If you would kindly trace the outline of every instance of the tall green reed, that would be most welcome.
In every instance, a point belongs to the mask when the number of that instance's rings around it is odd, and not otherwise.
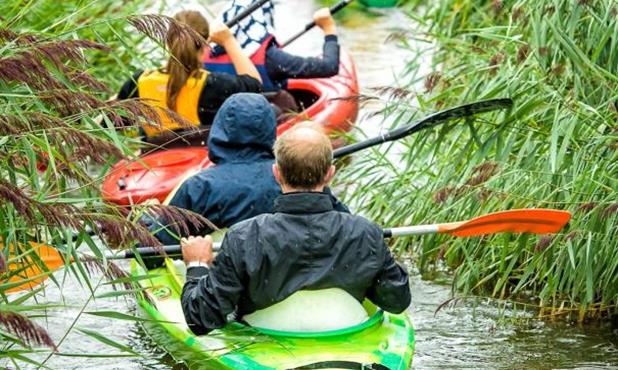
[[[23,1],[0,3],[0,151],[0,361],[1,365],[27,363],[44,366],[46,360],[40,361],[40,351],[32,347],[43,346],[52,351],[62,351],[61,343],[64,338],[52,338],[45,328],[30,319],[46,317],[49,309],[63,303],[37,304],[38,299],[45,291],[45,286],[37,285],[17,295],[8,292],[19,283],[33,280],[32,266],[40,270],[34,277],[48,276],[52,285],[62,286],[63,280],[55,279],[36,251],[36,242],[57,246],[67,261],[74,261],[67,271],[94,294],[102,284],[99,280],[92,280],[91,272],[98,270],[113,283],[124,284],[128,281],[124,272],[115,265],[100,260],[103,249],[86,230],[91,228],[109,247],[130,248],[137,240],[146,245],[159,244],[143,225],[135,221],[145,212],[175,220],[186,227],[186,221],[200,223],[204,220],[172,207],[155,206],[129,209],[102,203],[99,188],[103,172],[119,158],[131,158],[136,140],[124,136],[122,128],[127,121],[158,120],[153,109],[139,101],[114,102],[107,99],[133,71],[136,64],[143,67],[154,63],[149,50],[138,46],[146,34],[160,43],[168,27],[180,27],[168,19],[159,17],[129,16],[143,3],[118,1]],[[121,345],[83,328],[81,333],[130,355],[135,355]],[[82,257],[84,249],[95,257]],[[184,36],[191,37],[190,33],[181,27]]]
[[[395,249],[415,251],[422,272],[444,265],[454,271],[454,286],[461,294],[482,292],[495,297],[538,297],[542,315],[576,314],[581,321],[588,315],[605,315],[618,311],[618,162],[618,31],[617,4],[605,1],[542,0],[533,4],[527,1],[442,0],[429,4],[419,1],[408,1],[409,12],[419,23],[419,29],[399,32],[398,37],[422,39],[435,44],[432,73],[426,76],[421,88],[414,68],[400,79],[401,89],[416,90],[415,108],[401,100],[387,111],[397,126],[412,118],[448,106],[495,97],[512,97],[516,104],[510,112],[488,115],[420,133],[385,153],[382,147],[361,157],[338,178],[364,185],[349,188],[344,198],[358,205],[364,214],[387,225],[396,225],[459,220],[503,209],[538,207],[565,209],[573,212],[573,220],[567,230],[555,236],[501,235],[483,238],[457,239],[441,236],[394,240]]]

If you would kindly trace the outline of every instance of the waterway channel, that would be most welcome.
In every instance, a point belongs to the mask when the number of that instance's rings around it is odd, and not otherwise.
[[[416,327],[416,352],[412,366],[419,369],[496,368],[574,369],[618,368],[618,330],[605,323],[582,326],[563,322],[549,322],[536,320],[534,312],[484,299],[469,300],[453,307],[447,307],[435,313],[436,309],[451,296],[448,274],[431,281],[424,280],[411,262],[406,262],[411,272],[412,304],[408,311]],[[70,307],[51,311],[47,322],[43,322],[58,343],[72,325],[87,328],[121,343],[135,351],[140,356],[109,358],[52,356],[45,365],[55,369],[187,369],[152,341],[140,324],[131,321],[115,320],[89,315],[81,312],[110,310],[136,314],[136,304],[133,298],[92,298],[90,291],[59,271],[57,279],[66,279],[62,291],[50,285],[45,298],[51,302],[62,300]],[[371,87],[394,85],[396,76],[414,56],[410,51],[402,49],[394,42],[387,42],[388,36],[398,28],[414,28],[413,21],[399,10],[389,9],[361,17],[347,16],[339,27],[342,46],[351,52],[355,60],[362,92],[372,94]],[[297,31],[320,5],[310,0],[286,0],[278,2],[276,19],[279,36],[283,39]],[[59,346],[61,353],[110,354],[115,350],[72,330]],[[371,104],[364,106],[359,119],[359,127],[368,134],[375,133],[388,126],[388,121],[370,114],[378,106]],[[303,54],[317,54],[321,47],[321,35],[316,29],[305,36],[290,48],[291,52]],[[165,9],[168,14],[180,9],[200,8],[200,3],[188,1],[174,2]],[[431,54],[417,58],[421,75],[427,73]],[[97,287],[97,296],[112,290],[108,286]]]

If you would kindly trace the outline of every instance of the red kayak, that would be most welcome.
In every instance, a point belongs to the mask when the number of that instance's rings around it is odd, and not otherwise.
[[[206,147],[185,147],[158,151],[144,155],[133,161],[124,160],[114,165],[104,180],[102,187],[102,194],[105,201],[123,205],[139,204],[150,199],[158,199],[161,203],[175,187],[187,177],[211,165]],[[289,80],[288,89],[300,105],[308,109],[277,126],[277,135],[280,135],[296,123],[309,120],[322,124],[328,133],[349,131],[356,120],[359,108],[357,99],[340,99],[358,95],[358,85],[356,72],[353,59],[342,50],[339,74],[331,78],[317,79]],[[339,146],[341,142],[334,142],[334,146]]]

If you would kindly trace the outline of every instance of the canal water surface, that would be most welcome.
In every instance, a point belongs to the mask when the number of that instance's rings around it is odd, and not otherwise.
[[[535,320],[534,313],[487,300],[472,300],[435,312],[438,307],[450,297],[449,277],[445,276],[438,280],[430,281],[423,280],[412,264],[407,263],[411,273],[412,304],[408,311],[416,327],[416,350],[413,367],[418,369],[499,368],[571,369],[618,368],[618,332],[608,324],[580,326],[562,322],[554,323]],[[57,278],[66,280],[62,292],[50,285],[46,299],[52,302],[62,299],[70,307],[52,311],[49,320],[41,323],[49,328],[62,353],[81,354],[113,353],[114,350],[74,330],[64,337],[72,326],[93,330],[126,346],[138,353],[139,357],[91,358],[53,355],[45,364],[57,369],[186,369],[184,365],[176,361],[154,342],[139,324],[131,321],[115,320],[89,315],[88,311],[117,311],[136,314],[136,302],[131,298],[92,298],[90,291],[59,271]],[[394,84],[396,75],[413,56],[411,52],[399,48],[396,42],[388,42],[389,35],[398,28],[413,28],[413,22],[398,10],[386,10],[367,16],[348,16],[339,27],[342,46],[351,52],[355,60],[362,92],[373,95],[371,88]],[[319,5],[309,0],[286,0],[278,2],[276,19],[280,40],[298,31]],[[369,114],[380,106],[378,104],[365,105],[360,116],[359,127],[368,134],[375,134],[389,125],[389,121]],[[291,47],[290,52],[308,55],[320,53],[322,40],[318,30],[309,33]],[[166,7],[166,12],[171,13],[180,9],[201,8],[200,2],[176,1]],[[421,75],[426,74],[431,54],[427,53],[417,60]],[[106,286],[97,287],[96,295],[103,295],[111,289]]]

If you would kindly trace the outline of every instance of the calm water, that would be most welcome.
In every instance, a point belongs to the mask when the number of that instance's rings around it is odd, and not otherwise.
[[[565,323],[549,323],[536,320],[532,313],[517,310],[484,300],[471,301],[434,313],[437,307],[451,296],[448,276],[442,279],[443,283],[422,280],[414,266],[410,266],[413,302],[409,310],[417,330],[416,352],[413,367],[421,369],[469,368],[550,368],[569,369],[618,368],[618,332],[607,325],[576,326]],[[93,298],[89,290],[67,276],[62,291],[50,286],[44,299],[50,302],[64,301],[70,308],[52,311],[49,320],[44,323],[58,344],[71,326],[93,330],[130,348],[141,356],[124,358],[93,358],[52,356],[46,365],[58,369],[186,369],[155,344],[141,326],[130,321],[112,320],[90,315],[84,312],[114,310],[135,315],[136,305],[133,299]],[[380,16],[358,18],[353,17],[340,27],[342,43],[354,55],[363,92],[371,93],[370,88],[393,84],[395,72],[401,70],[410,54],[385,41],[394,26],[412,25],[401,12],[388,10]],[[309,19],[317,5],[310,0],[286,0],[279,3],[277,21],[281,40],[292,34]],[[114,350],[74,330],[60,344],[61,354],[83,353],[114,353]],[[363,108],[359,125],[366,133],[373,134],[389,123],[366,115],[378,106],[370,105]],[[300,40],[289,50],[300,53],[319,50],[321,43],[320,32],[314,31]],[[183,8],[199,8],[199,4],[183,1],[170,4],[170,12]],[[428,55],[416,61],[421,65],[421,74],[427,73]],[[109,286],[97,286],[95,296],[111,291]],[[61,271],[56,277],[62,281],[65,277]],[[285,18],[286,13],[296,16]]]

